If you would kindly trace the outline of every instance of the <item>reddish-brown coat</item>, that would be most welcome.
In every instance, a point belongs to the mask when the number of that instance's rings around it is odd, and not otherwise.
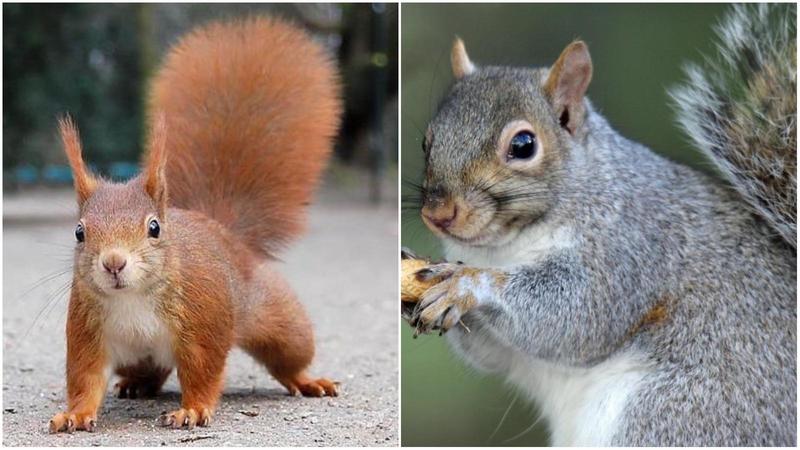
[[[105,369],[109,362],[103,328],[103,302],[114,301],[113,293],[104,292],[95,280],[98,254],[109,247],[120,247],[145,268],[130,280],[145,298],[155,300],[158,319],[167,325],[182,392],[181,409],[161,417],[162,425],[208,425],[222,389],[225,360],[232,345],[239,345],[260,362],[291,392],[317,396],[337,394],[330,380],[310,378],[305,371],[315,354],[312,325],[286,282],[271,267],[271,255],[301,233],[304,211],[328,158],[341,111],[335,67],[320,47],[299,29],[271,19],[261,18],[238,22],[212,24],[188,34],[170,53],[151,90],[152,127],[142,175],[121,186],[90,175],[82,159],[77,129],[69,118],[60,123],[62,138],[74,175],[81,217],[88,237],[76,252],[76,265],[67,323],[67,385],[68,411],[53,418],[50,431],[92,430],[106,389]],[[172,368],[156,366],[143,354],[140,363],[115,367],[127,392],[160,388]],[[147,236],[147,220],[157,216],[162,232],[156,240]]]

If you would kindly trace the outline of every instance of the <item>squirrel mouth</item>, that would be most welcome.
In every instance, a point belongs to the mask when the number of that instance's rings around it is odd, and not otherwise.
[[[462,244],[468,245],[479,246],[485,242],[488,236],[482,231],[470,237],[463,237],[450,232],[443,233],[448,237]]]
[[[112,286],[114,290],[120,290],[124,289],[129,286],[125,283],[119,278],[115,277],[113,286]]]

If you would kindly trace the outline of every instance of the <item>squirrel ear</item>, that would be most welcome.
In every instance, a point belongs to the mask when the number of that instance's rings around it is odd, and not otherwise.
[[[74,181],[74,185],[78,200],[78,204],[81,205],[90,197],[97,187],[97,181],[87,168],[82,158],[82,147],[78,130],[75,124],[69,114],[58,120],[60,134],[64,147],[72,172]]]
[[[462,78],[475,72],[476,68],[470,60],[465,48],[463,41],[460,38],[456,37],[451,52],[451,62],[453,74],[457,80]]]
[[[162,114],[158,114],[155,119],[151,128],[148,146],[148,151],[143,173],[144,177],[144,188],[147,194],[156,202],[159,216],[163,219],[167,204],[167,187],[165,171],[167,158],[166,151],[166,138],[167,128],[165,116]]]
[[[566,47],[550,70],[549,76],[544,85],[544,89],[557,112],[561,126],[573,134],[583,121],[585,110],[583,102],[583,98],[591,80],[592,74],[592,64],[587,45],[582,41],[575,41]]]

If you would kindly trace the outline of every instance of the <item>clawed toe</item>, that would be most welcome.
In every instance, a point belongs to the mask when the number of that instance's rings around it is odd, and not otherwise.
[[[78,430],[90,432],[96,431],[97,423],[96,419],[93,415],[77,413],[60,413],[53,417],[48,424],[49,432],[52,433],[58,433],[62,432],[73,433]]]
[[[289,391],[290,395],[297,395],[298,393],[304,396],[311,397],[322,397],[326,396],[333,397],[338,396],[337,383],[325,378],[320,378],[318,379],[303,379],[294,381],[286,384],[287,388]]]
[[[197,410],[193,408],[186,409],[182,408],[169,413],[162,413],[159,417],[157,421],[160,426],[166,427],[170,427],[174,429],[185,428],[190,430],[197,426],[205,427],[210,425],[211,421],[211,413],[209,409],[204,408]]]

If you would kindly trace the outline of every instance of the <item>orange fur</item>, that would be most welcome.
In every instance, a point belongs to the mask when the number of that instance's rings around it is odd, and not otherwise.
[[[95,305],[81,297],[78,290],[73,290],[71,296],[66,329],[68,337],[67,342],[67,384],[68,412],[56,415],[49,423],[50,432],[67,431],[71,432],[77,429],[92,431],[96,424],[97,412],[104,397],[106,386],[105,370],[106,359],[98,317],[100,313]]]
[[[182,391],[181,408],[160,417],[161,425],[179,427],[208,426],[223,388],[225,359],[233,345],[238,345],[267,367],[271,374],[292,393],[315,396],[337,395],[332,381],[309,377],[306,371],[314,356],[313,329],[303,308],[281,276],[271,268],[270,256],[300,233],[304,211],[329,156],[339,117],[338,80],[332,63],[305,33],[281,22],[264,18],[206,26],[189,34],[170,52],[152,87],[150,137],[141,175],[121,185],[94,178],[83,163],[77,130],[68,118],[60,123],[65,149],[73,170],[85,240],[76,246],[74,279],[67,330],[67,380],[68,412],[56,415],[51,422],[51,432],[93,429],[106,386],[104,370],[109,364],[122,378],[117,385],[121,398],[155,394],[175,366]],[[132,302],[144,315],[125,324],[128,316],[114,316],[115,309]],[[113,255],[117,272],[103,271],[103,256]],[[153,219],[160,225],[160,235],[151,237],[147,228]],[[147,348],[144,354],[130,355],[131,349]],[[121,334],[127,325],[145,327]]]
[[[153,124],[151,131],[150,141],[148,145],[149,157],[146,165],[143,169],[145,191],[155,200],[158,207],[159,215],[163,216],[167,206],[166,166],[167,160],[166,147],[167,129],[166,120],[163,114],[158,114]]]
[[[662,324],[669,319],[669,305],[673,299],[667,294],[662,296],[642,317],[638,323],[629,331],[628,335],[629,337],[634,336],[638,333],[651,327],[654,327]]]
[[[251,311],[248,316],[241,315],[238,331],[238,343],[245,351],[267,367],[270,373],[293,394],[300,393],[313,396],[336,395],[336,389],[333,383],[325,379],[309,379],[303,370],[311,363],[315,352],[314,345],[313,330],[304,310],[284,280],[266,265],[260,269],[261,281],[253,286],[254,293],[267,292],[269,297],[255,311]]]
[[[82,147],[80,142],[79,133],[71,117],[65,116],[59,120],[59,129],[65,151],[73,174],[75,189],[78,196],[78,202],[83,203],[93,192],[97,185],[95,178],[90,174],[82,159]]]
[[[320,174],[327,162],[338,126],[341,108],[338,92],[338,78],[332,60],[302,30],[271,18],[253,18],[228,23],[215,23],[191,32],[174,46],[153,83],[150,100],[151,115],[163,113],[168,120],[167,146],[170,155],[166,167],[172,206],[203,212],[233,230],[253,249],[274,254],[302,232],[304,207],[310,200]]]

